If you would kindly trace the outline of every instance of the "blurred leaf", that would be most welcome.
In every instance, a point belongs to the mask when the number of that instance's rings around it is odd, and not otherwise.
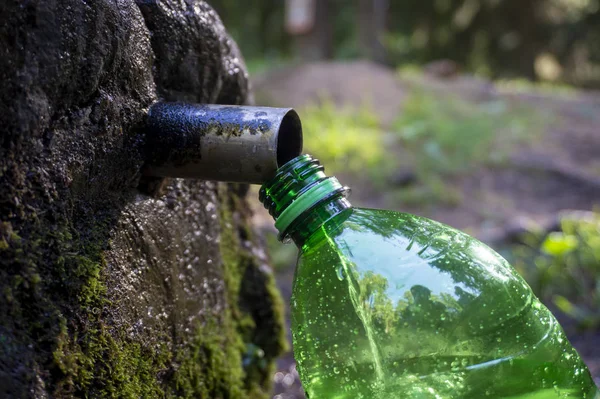
[[[581,328],[586,329],[592,328],[596,326],[600,320],[600,313],[587,310],[578,306],[574,304],[566,298],[562,296],[557,295],[553,299],[554,304],[563,312],[578,322],[578,326]]]
[[[564,313],[569,315],[573,315],[574,308],[573,304],[567,299],[562,296],[558,295],[556,296],[555,296],[553,301],[556,306]]]
[[[562,256],[574,250],[578,247],[578,242],[577,238],[572,235],[565,234],[561,232],[551,232],[546,238],[542,244],[541,249],[546,253],[555,256]]]

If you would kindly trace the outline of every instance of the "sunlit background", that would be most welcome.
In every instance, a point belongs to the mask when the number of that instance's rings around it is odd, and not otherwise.
[[[249,3],[232,0],[211,0],[245,57],[251,77],[256,104],[297,108],[304,126],[305,150],[319,158],[328,171],[354,190],[350,200],[357,206],[393,209],[427,216],[464,230],[494,247],[509,259],[558,318],[600,385],[600,91],[600,33],[600,0],[255,0]],[[270,217],[256,205],[256,222],[265,235],[282,295],[289,302],[296,249],[277,243]],[[291,352],[279,361],[279,369],[274,375],[276,399],[303,398]]]

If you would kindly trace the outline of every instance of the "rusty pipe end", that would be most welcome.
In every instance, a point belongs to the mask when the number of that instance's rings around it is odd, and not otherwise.
[[[145,176],[194,178],[208,180],[262,184],[274,176],[278,167],[302,153],[302,129],[299,115],[292,108],[283,108],[175,103],[157,103],[149,109],[146,127],[146,165],[144,170]]]

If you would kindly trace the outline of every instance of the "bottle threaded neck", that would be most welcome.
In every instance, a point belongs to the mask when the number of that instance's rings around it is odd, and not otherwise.
[[[317,205],[335,197],[346,197],[349,192],[348,188],[341,185],[335,177],[327,177],[324,172],[324,168],[318,160],[305,153],[291,160],[278,169],[275,177],[260,188],[259,199],[275,220],[275,226],[279,232],[280,239],[285,238],[290,227],[294,221]]]

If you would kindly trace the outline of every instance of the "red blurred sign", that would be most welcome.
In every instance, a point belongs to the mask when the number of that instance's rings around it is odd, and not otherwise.
[[[316,0],[286,0],[285,17],[285,26],[288,33],[295,35],[305,34],[311,31],[315,25],[316,9]]]

